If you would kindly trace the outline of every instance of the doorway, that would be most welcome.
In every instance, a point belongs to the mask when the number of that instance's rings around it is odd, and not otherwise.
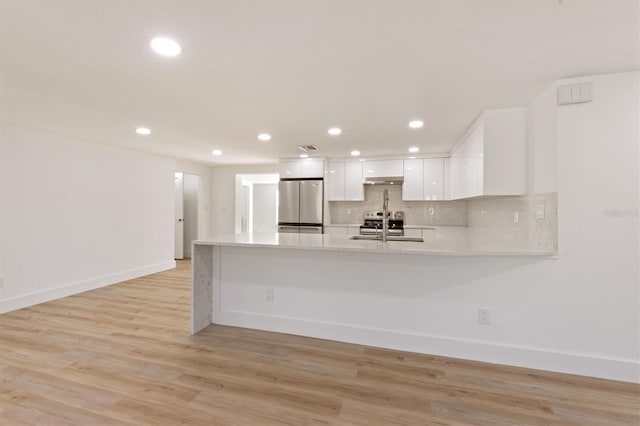
[[[236,174],[236,196],[235,229],[235,233],[252,232],[277,232],[278,208],[278,190],[279,174]]]
[[[200,176],[181,172],[175,172],[175,179],[175,259],[191,258],[191,250],[192,242],[198,238],[198,210],[200,186]]]

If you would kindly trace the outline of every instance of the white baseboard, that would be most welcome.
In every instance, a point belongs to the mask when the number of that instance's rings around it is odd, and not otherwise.
[[[31,293],[0,301],[0,314],[27,307],[87,291],[147,275],[175,268],[177,263],[174,260],[164,262],[102,276],[87,280],[72,283],[38,292]]]
[[[214,323],[306,336],[370,346],[471,360],[586,376],[637,383],[640,383],[640,362],[632,360],[609,358],[585,354],[560,352],[537,348],[471,340],[382,329],[370,328],[345,324],[241,311],[225,310],[221,312],[214,312]]]

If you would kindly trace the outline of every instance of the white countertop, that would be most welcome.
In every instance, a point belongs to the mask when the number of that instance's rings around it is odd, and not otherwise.
[[[194,241],[194,245],[202,245],[281,248],[294,249],[369,253],[396,254],[435,255],[480,256],[556,256],[552,250],[539,250],[517,247],[511,247],[507,244],[493,242],[477,241],[469,236],[464,227],[455,227],[459,229],[454,232],[449,232],[445,235],[439,232],[432,238],[425,238],[425,243],[409,242],[397,242],[393,241],[384,243],[378,241],[364,240],[351,240],[349,235],[309,234],[270,233],[246,233],[216,237],[211,239]]]

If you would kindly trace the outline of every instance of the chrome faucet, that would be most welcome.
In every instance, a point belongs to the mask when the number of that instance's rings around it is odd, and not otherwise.
[[[388,191],[386,188],[383,193],[383,209],[382,232],[382,242],[387,242],[388,226],[388,221],[389,215],[388,206],[389,198]]]

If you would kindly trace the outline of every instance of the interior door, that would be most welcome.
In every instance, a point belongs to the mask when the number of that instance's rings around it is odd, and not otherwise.
[[[306,181],[300,181],[300,223],[311,224],[322,224],[323,220],[322,216],[323,212],[323,180],[308,180]]]
[[[175,236],[174,255],[175,259],[184,259],[184,201],[184,177],[182,173],[175,173]]]
[[[278,222],[282,224],[291,223],[298,223],[300,219],[300,212],[299,208],[300,194],[299,187],[300,189],[300,181],[279,181],[279,201]]]
[[[277,202],[278,184],[261,184],[255,183],[253,186],[253,203],[252,201],[253,232],[277,232]]]

